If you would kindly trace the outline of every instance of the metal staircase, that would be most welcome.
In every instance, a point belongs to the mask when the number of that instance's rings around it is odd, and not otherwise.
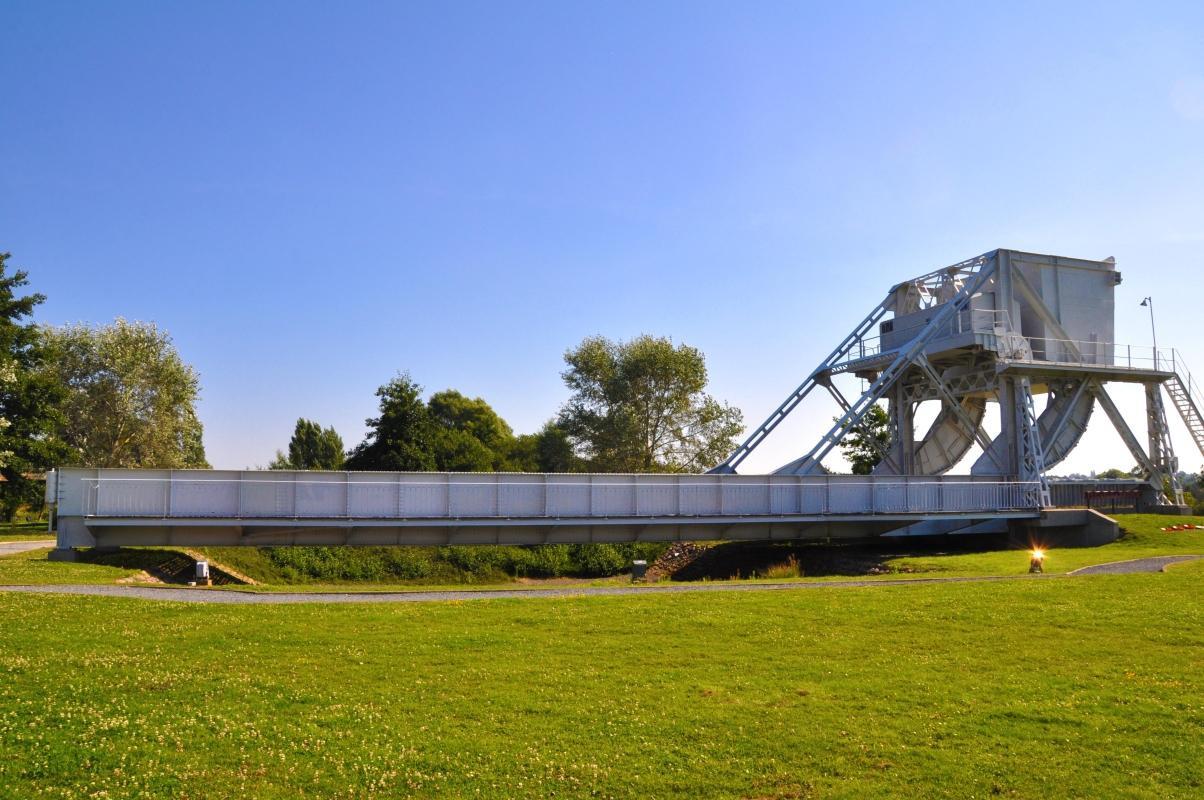
[[[1204,455],[1204,415],[1200,412],[1204,404],[1204,399],[1178,353],[1175,351],[1173,359],[1173,374],[1164,385],[1173,404],[1180,415],[1202,455]]]

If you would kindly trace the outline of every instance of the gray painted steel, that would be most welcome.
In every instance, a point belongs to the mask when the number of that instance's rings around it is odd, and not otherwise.
[[[874,479],[854,476],[795,476],[410,473],[257,471],[253,472],[61,469],[52,477],[60,547],[150,544],[360,543],[364,544],[521,543],[736,538],[787,538],[874,535],[931,517],[1037,516],[1027,487],[1017,482],[959,477]]]
[[[999,249],[898,284],[765,421],[713,473],[731,473],[817,386],[826,389],[843,414],[811,450],[778,469],[775,474],[824,474],[824,460],[877,404],[886,403],[890,419],[890,442],[882,446],[875,476],[942,475],[955,468],[977,443],[982,452],[970,469],[971,475],[1020,480],[1035,488],[1034,504],[1052,504],[1046,470],[1064,459],[1079,442],[1098,401],[1154,487],[1172,486],[1167,503],[1182,503],[1159,385],[1165,385],[1173,404],[1204,454],[1204,399],[1176,351],[1114,343],[1115,288],[1122,280],[1112,259],[1096,261]],[[1103,385],[1111,380],[1140,383],[1146,387],[1148,453],[1119,416]],[[838,390],[835,380],[848,373],[865,380],[869,387],[851,401]],[[917,430],[917,410],[927,402],[940,404],[928,431]],[[998,404],[999,432],[991,436],[982,428],[988,403]],[[1049,398],[1039,413],[1034,397],[1044,394]]]
[[[1073,490],[1051,487],[1045,471],[1075,448],[1098,402],[1145,473],[1146,485],[1161,494],[1164,479],[1173,487],[1168,502],[1182,502],[1159,386],[1166,383],[1172,401],[1204,454],[1204,399],[1176,351],[1113,344],[1114,292],[1121,279],[1113,263],[998,249],[896,285],[781,405],[721,464],[706,475],[588,475],[62,470],[47,483],[48,499],[56,505],[60,547],[147,544],[380,544],[519,543],[744,538],[812,538],[877,535],[900,529],[966,530],[985,520],[1035,517]],[[736,467],[818,386],[835,400],[842,415],[812,449],[770,475],[736,475]],[[829,476],[822,462],[879,402],[889,408],[891,437],[873,477]],[[1144,383],[1147,400],[1147,449],[1124,421],[1103,385],[1110,380]],[[851,403],[838,389],[835,378],[855,375],[869,384]],[[930,401],[940,405],[928,432],[916,431],[917,409]],[[948,475],[977,444],[983,450],[967,476]],[[999,407],[1000,431],[992,437],[982,427],[989,403]],[[1050,398],[1039,414],[1033,397],[1044,394]]]

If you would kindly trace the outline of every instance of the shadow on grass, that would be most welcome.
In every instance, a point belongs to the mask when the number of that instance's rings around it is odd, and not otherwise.
[[[797,567],[797,574],[810,577],[863,576],[910,573],[914,570],[891,565],[891,560],[909,557],[950,555],[1019,549],[1005,534],[956,537],[916,537],[908,541],[884,540],[843,544],[795,542],[731,542],[698,549],[691,559],[674,569],[670,576],[673,581],[723,580],[772,576],[786,566]]]
[[[101,549],[78,550],[78,562],[114,567],[130,570],[142,570],[163,583],[182,585],[194,580],[196,560],[185,553],[174,550],[147,548],[129,548]],[[214,585],[244,583],[211,564],[210,574]]]

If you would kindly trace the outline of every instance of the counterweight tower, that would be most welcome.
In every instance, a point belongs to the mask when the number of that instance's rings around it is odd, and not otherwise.
[[[823,460],[851,432],[861,426],[872,405],[887,405],[891,437],[873,474],[883,476],[936,476],[951,472],[977,444],[981,450],[968,469],[972,476],[1000,476],[1030,483],[1035,505],[1050,506],[1047,470],[1061,462],[1079,442],[1097,403],[1120,435],[1143,474],[1173,505],[1183,503],[1160,387],[1164,387],[1204,455],[1204,404],[1177,351],[1114,344],[1115,287],[1122,281],[1113,259],[1096,261],[999,249],[893,286],[883,299],[747,440],[712,472],[731,473],[817,387],[829,392],[840,410],[839,418],[809,451],[776,470],[775,474],[823,474]],[[1147,411],[1147,447],[1143,447],[1118,410],[1105,386],[1112,381],[1143,384]],[[853,400],[844,395],[832,379],[842,373],[864,378],[866,389]],[[927,402],[939,403],[939,410],[927,430],[917,431],[917,410]],[[998,433],[992,436],[983,427],[989,403],[999,406]],[[1048,395],[1040,414],[1034,396]]]

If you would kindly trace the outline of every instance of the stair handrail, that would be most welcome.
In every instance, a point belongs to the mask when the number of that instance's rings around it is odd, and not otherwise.
[[[1204,393],[1200,389],[1181,354],[1176,348],[1172,348],[1172,368],[1187,393],[1189,398],[1196,407],[1197,411],[1204,413]]]

